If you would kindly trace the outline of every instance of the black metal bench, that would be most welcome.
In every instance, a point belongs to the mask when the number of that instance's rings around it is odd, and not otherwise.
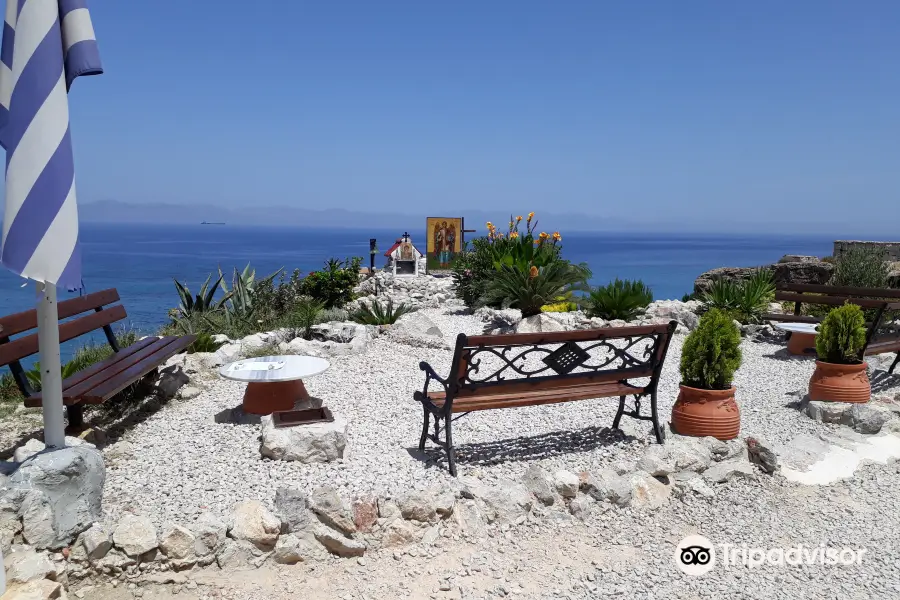
[[[456,476],[456,459],[452,436],[452,421],[473,411],[520,407],[617,396],[620,404],[612,425],[617,429],[623,414],[636,419],[651,421],[657,442],[663,443],[664,434],[657,417],[657,387],[670,340],[677,326],[676,321],[661,325],[594,329],[548,333],[469,336],[460,333],[457,339],[450,376],[442,379],[426,361],[419,364],[426,375],[423,392],[415,392],[414,398],[423,405],[424,420],[419,449],[423,451],[428,438],[446,450],[450,473]],[[641,415],[641,402],[648,395],[650,399],[650,415]],[[634,407],[626,412],[625,405],[627,396],[634,396]],[[441,390],[428,390],[432,380],[440,385]],[[434,419],[434,433],[428,432]],[[646,384],[633,381],[647,378]]]
[[[866,343],[864,355],[868,356],[897,351],[897,357],[893,362],[889,370],[892,374],[900,360],[900,335],[879,335],[878,330],[882,323],[884,316],[894,311],[900,311],[900,289],[862,288],[805,284],[787,284],[778,286],[775,296],[776,301],[794,303],[793,313],[772,313],[764,315],[764,320],[782,322],[820,323],[823,318],[802,314],[803,304],[835,307],[848,303],[855,304],[869,310]]]
[[[83,423],[83,404],[97,404],[102,403],[155,370],[170,357],[186,349],[197,337],[193,335],[183,336],[147,337],[126,348],[119,348],[111,324],[126,318],[127,314],[122,304],[111,305],[119,301],[118,290],[109,289],[57,303],[60,343],[93,331],[102,329],[113,352],[112,356],[70,376],[62,382],[64,403],[67,408],[69,428],[79,428]],[[37,332],[11,339],[16,335],[25,333],[37,328],[37,311],[35,309],[0,318],[0,366],[9,366],[11,373],[24,397],[26,407],[42,407],[42,395],[33,391],[20,361],[39,352]],[[61,321],[78,316],[68,321]]]

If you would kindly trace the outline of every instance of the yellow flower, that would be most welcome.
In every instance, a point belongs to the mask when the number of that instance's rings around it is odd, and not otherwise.
[[[535,214],[534,212],[529,212],[527,216],[527,221],[530,222],[533,218]]]
[[[486,226],[489,230],[494,229],[494,224],[493,226],[492,222],[488,221],[486,224]]]
[[[517,215],[516,220],[517,223],[521,221],[523,218],[522,216],[518,216]]]
[[[550,237],[546,232],[541,232],[539,236],[539,239],[544,240]]]
[[[510,233],[510,236],[508,236],[512,239],[516,239],[519,237],[519,233],[514,231],[515,232]]]
[[[529,273],[530,274],[530,278],[536,278],[539,274],[538,268],[535,266],[531,266]]]
[[[553,236],[554,241],[559,241],[561,240],[561,236],[559,232],[557,231],[558,232],[554,232],[552,238]]]

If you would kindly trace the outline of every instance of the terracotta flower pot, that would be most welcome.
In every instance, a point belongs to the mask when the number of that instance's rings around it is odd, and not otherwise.
[[[871,389],[865,362],[857,364],[838,364],[825,362],[816,360],[816,368],[809,382],[809,399],[816,401],[825,401],[859,403],[867,403],[871,395]]]
[[[707,390],[680,385],[680,393],[672,410],[671,422],[673,430],[678,434],[697,437],[712,436],[722,440],[736,439],[740,431],[740,412],[735,399],[736,388],[732,386],[729,390]]]

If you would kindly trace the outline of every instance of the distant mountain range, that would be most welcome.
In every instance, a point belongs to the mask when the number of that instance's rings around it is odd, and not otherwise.
[[[82,222],[115,223],[195,224],[207,222],[252,226],[277,226],[387,229],[422,222],[428,216],[463,216],[467,228],[483,230],[485,221],[503,221],[506,217],[499,211],[444,210],[406,214],[385,212],[371,213],[336,209],[314,210],[299,207],[250,205],[244,208],[236,209],[208,204],[190,205],[178,205],[162,203],[144,204],[135,204],[106,200],[79,205],[79,217]],[[580,230],[629,229],[638,226],[619,221],[612,223],[603,217],[573,214],[565,215],[538,214],[542,228],[551,229]]]

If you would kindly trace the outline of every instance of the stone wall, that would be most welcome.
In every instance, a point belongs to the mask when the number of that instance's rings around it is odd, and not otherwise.
[[[900,262],[900,242],[881,242],[869,241],[847,240],[838,240],[834,242],[833,256],[838,257],[845,250],[851,247],[859,246],[880,247],[886,250],[889,261],[896,262]]]

